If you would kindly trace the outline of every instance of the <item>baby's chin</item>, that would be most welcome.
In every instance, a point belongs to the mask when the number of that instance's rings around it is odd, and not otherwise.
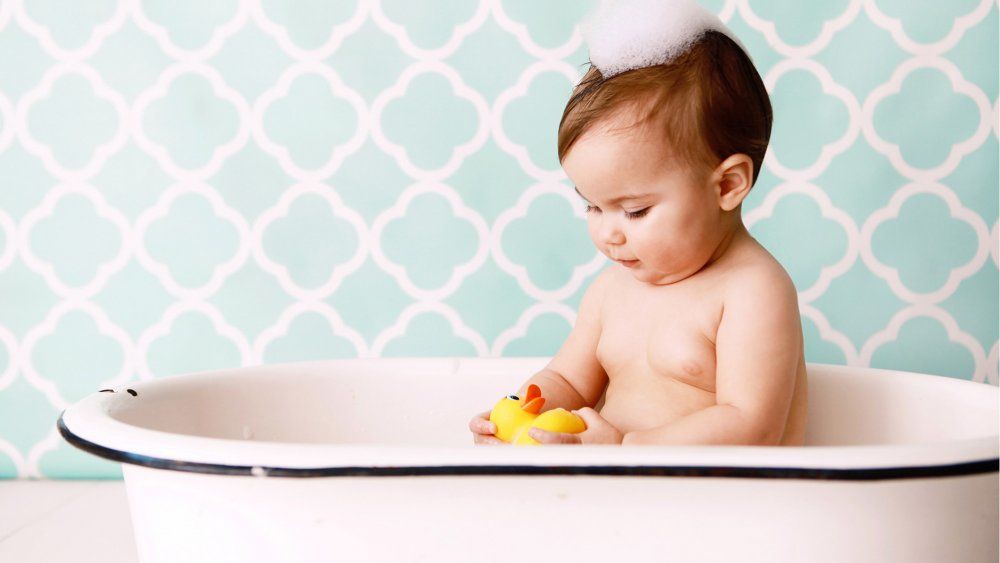
[[[613,257],[605,255],[614,262],[614,266],[638,281],[651,285],[669,285],[683,280],[695,274],[701,268],[685,264],[678,264],[674,263],[666,264],[654,261],[644,260],[639,256],[632,265],[617,261]]]
[[[626,274],[631,276],[635,279],[639,281],[651,284],[656,284],[663,277],[662,273],[651,269],[640,260],[628,265],[617,262],[617,266]]]
[[[645,262],[639,261],[630,267],[620,264],[617,265],[631,275],[635,279],[650,285],[662,286],[663,285],[670,285],[691,277],[697,270],[678,271],[670,269],[665,271],[651,266]]]

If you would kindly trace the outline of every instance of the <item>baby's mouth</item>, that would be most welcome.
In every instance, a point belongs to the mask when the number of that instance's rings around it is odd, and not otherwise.
[[[619,263],[626,267],[631,268],[636,266],[640,263],[639,262],[638,260],[617,260]]]

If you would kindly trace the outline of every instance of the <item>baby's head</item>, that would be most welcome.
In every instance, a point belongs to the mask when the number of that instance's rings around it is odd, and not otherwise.
[[[757,178],[769,140],[772,123],[772,109],[764,83],[745,50],[725,33],[708,29],[666,63],[627,70],[607,78],[593,65],[575,88],[563,114],[558,133],[558,157],[566,173],[587,202],[589,231],[596,246],[608,257],[620,261],[639,260],[631,265],[635,278],[654,284],[672,283],[688,277],[719,257],[733,233],[742,228],[741,204]]]

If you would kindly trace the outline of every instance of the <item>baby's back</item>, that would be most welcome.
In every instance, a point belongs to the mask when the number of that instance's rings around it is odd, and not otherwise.
[[[786,273],[772,256],[750,237],[732,247],[723,258],[684,280],[666,285],[652,285],[638,281],[626,268],[616,265],[610,267],[600,308],[601,327],[596,354],[609,379],[602,404],[597,405],[602,416],[624,433],[661,426],[717,404],[718,336],[727,306],[736,311],[737,300],[754,298],[746,292],[734,291],[732,284],[744,283],[749,277],[764,276],[787,280],[787,288],[760,296],[779,302],[753,304],[765,307],[794,307],[797,317],[797,296]],[[784,445],[802,445],[806,419],[806,375],[800,327],[794,327],[798,334],[771,334],[769,338],[784,340],[797,358],[789,411],[780,443]],[[732,371],[731,363],[723,368]]]

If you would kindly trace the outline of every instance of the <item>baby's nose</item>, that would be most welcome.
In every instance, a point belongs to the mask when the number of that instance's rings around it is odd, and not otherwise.
[[[607,245],[619,245],[625,243],[625,236],[617,221],[607,218],[602,218],[601,224],[598,229],[599,240]]]

